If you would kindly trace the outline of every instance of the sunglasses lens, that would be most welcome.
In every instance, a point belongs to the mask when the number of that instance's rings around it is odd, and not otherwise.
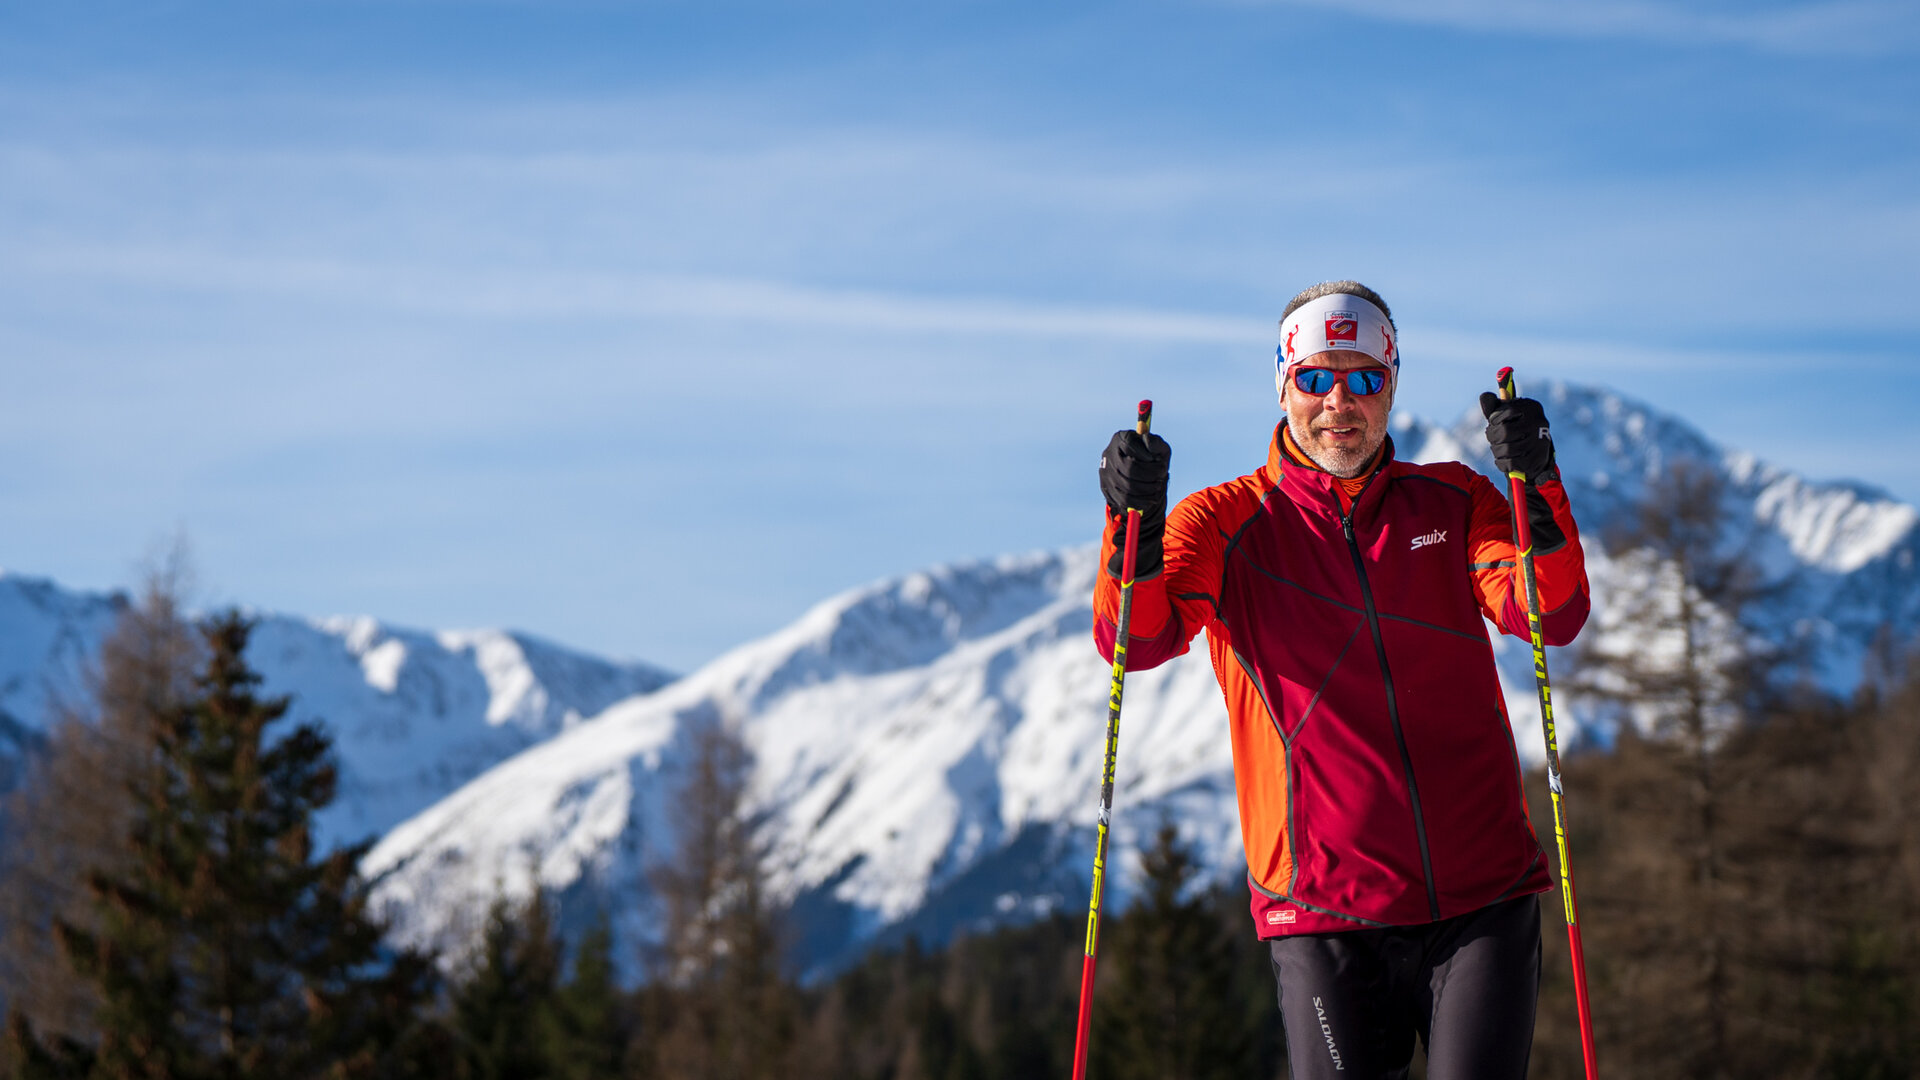
[[[1295,384],[1304,392],[1317,396],[1327,394],[1334,386],[1334,374],[1326,369],[1309,368],[1300,370],[1295,376]]]
[[[1364,369],[1337,373],[1323,368],[1300,368],[1294,374],[1294,382],[1301,391],[1316,396],[1324,395],[1331,391],[1338,380],[1343,378],[1350,393],[1360,396],[1370,396],[1381,392],[1386,385],[1387,373],[1379,369]]]

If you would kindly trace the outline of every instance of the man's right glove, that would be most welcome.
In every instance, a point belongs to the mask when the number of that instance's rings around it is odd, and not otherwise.
[[[1107,501],[1115,549],[1107,569],[1118,578],[1123,570],[1127,508],[1142,511],[1136,551],[1135,580],[1159,574],[1164,564],[1163,543],[1171,451],[1168,443],[1157,434],[1141,435],[1133,429],[1116,432],[1102,456],[1099,471],[1101,487]]]

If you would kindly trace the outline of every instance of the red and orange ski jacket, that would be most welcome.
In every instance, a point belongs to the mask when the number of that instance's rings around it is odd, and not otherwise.
[[[1483,615],[1509,634],[1527,637],[1527,620],[1507,500],[1490,481],[1462,463],[1418,465],[1395,461],[1389,439],[1381,462],[1346,512],[1329,474],[1290,459],[1276,433],[1264,468],[1184,498],[1167,519],[1164,572],[1134,584],[1128,670],[1147,670],[1183,653],[1203,628],[1228,709],[1240,816],[1256,925],[1261,937],[1431,922],[1552,886],[1546,860],[1529,820],[1517,757]],[[1583,625],[1590,607],[1583,554],[1563,486],[1555,479],[1538,484],[1567,540],[1557,551],[1535,551],[1546,643],[1566,645]],[[1102,572],[1094,595],[1095,643],[1111,663],[1120,593],[1118,578]],[[1109,527],[1102,564],[1113,554]]]

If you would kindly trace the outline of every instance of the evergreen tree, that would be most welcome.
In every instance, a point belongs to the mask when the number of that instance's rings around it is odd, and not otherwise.
[[[552,1072],[546,1028],[558,987],[560,950],[545,893],[538,888],[526,904],[517,908],[504,898],[496,899],[489,910],[479,953],[467,978],[458,983],[452,995],[452,1023],[460,1049],[461,1080],[542,1080]]]
[[[1152,847],[1142,853],[1144,892],[1113,927],[1102,949],[1104,982],[1095,998],[1102,1075],[1143,1080],[1199,1080],[1246,1076],[1251,1069],[1253,1044],[1245,1007],[1239,998],[1238,958],[1232,942],[1202,896],[1185,896],[1198,869],[1191,851],[1181,844],[1176,826],[1163,821]]]
[[[148,754],[131,771],[132,819],[127,856],[117,869],[96,870],[88,879],[98,924],[60,919],[55,928],[64,955],[98,990],[98,1043],[44,1045],[25,1022],[13,1025],[30,1076],[85,1074],[99,1080],[237,1080],[418,1074],[430,1061],[432,1038],[416,1019],[434,980],[425,956],[387,954],[355,868],[366,844],[313,857],[312,815],[334,797],[335,773],[327,737],[311,723],[269,739],[267,730],[287,714],[289,699],[258,696],[259,677],[244,659],[251,624],[230,612],[203,626],[205,666],[186,700],[157,711]]]
[[[603,914],[579,941],[574,954],[570,978],[559,988],[547,1017],[545,1039],[554,1080],[618,1080],[632,1030],[627,1015],[627,1003],[619,987],[612,953],[613,937],[611,923]]]

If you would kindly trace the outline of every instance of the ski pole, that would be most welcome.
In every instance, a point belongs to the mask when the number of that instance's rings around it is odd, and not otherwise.
[[[1091,1010],[1098,941],[1098,927],[1108,843],[1119,729],[1137,545],[1142,512],[1127,507],[1118,615],[1110,686],[1108,724],[1091,891],[1077,1021],[1073,1080],[1085,1080]],[[1136,430],[1144,437],[1149,433],[1152,407],[1150,399],[1138,403]]]
[[[1586,1080],[1596,1080],[1597,1072],[1592,1025],[1572,872],[1569,862],[1562,804],[1563,790],[1550,685],[1541,627],[1541,608],[1532,550],[1529,518],[1526,508],[1526,474],[1512,470],[1508,474],[1518,559],[1526,600],[1528,623],[1542,721],[1565,921],[1568,933]],[[1495,376],[1502,398],[1510,401],[1519,396],[1511,367],[1502,367]]]

